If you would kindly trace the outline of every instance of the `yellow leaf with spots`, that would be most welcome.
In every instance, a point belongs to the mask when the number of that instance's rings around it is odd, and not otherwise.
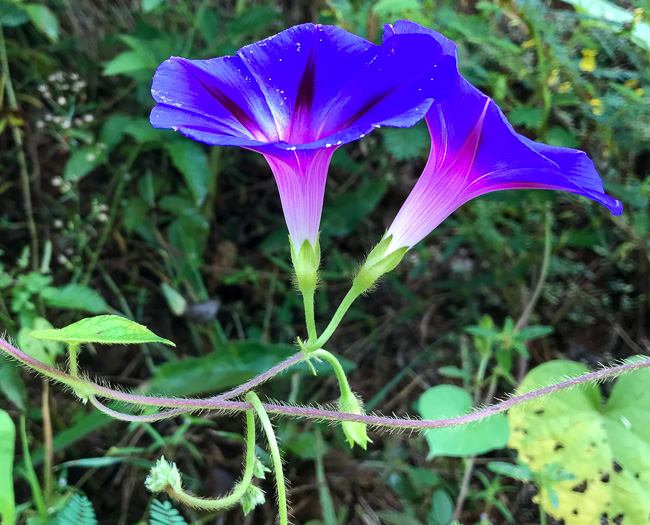
[[[540,502],[547,513],[569,525],[589,525],[603,523],[622,525],[637,525],[650,523],[650,452],[650,370],[640,370],[623,375],[615,385],[607,403],[603,407],[601,394],[597,385],[580,385],[516,407],[509,411],[508,418],[511,428],[509,446],[517,450],[521,460],[536,472],[543,472],[550,463],[558,463],[576,476],[575,480],[554,482],[550,486],[540,488]],[[589,372],[583,364],[566,361],[553,361],[535,368],[526,376],[516,394],[520,394]],[[549,487],[556,492],[559,505],[555,508],[548,492]]]

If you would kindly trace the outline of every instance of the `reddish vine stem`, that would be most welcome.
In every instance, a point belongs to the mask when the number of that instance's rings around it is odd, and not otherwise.
[[[347,421],[363,423],[376,427],[382,427],[418,430],[453,427],[473,422],[505,411],[515,406],[547,395],[559,391],[592,381],[598,381],[641,369],[650,367],[650,359],[645,359],[595,371],[513,397],[475,412],[453,418],[434,420],[423,420],[394,418],[377,415],[360,415],[319,408],[265,403],[263,406],[267,413],[293,417],[338,421]],[[205,399],[177,399],[131,394],[117,391],[89,381],[74,377],[58,369],[46,365],[30,357],[0,338],[0,347],[16,359],[45,375],[79,390],[90,398],[97,396],[142,406],[151,406],[182,409],[189,412],[200,410],[221,410],[239,412],[254,408],[250,403],[213,398]]]

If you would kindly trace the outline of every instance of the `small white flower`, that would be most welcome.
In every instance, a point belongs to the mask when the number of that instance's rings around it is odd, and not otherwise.
[[[43,128],[45,124],[43,120],[40,120],[36,121],[36,126],[38,129],[42,129]]]
[[[66,103],[67,102],[65,97],[61,96],[60,95],[57,99],[57,103],[60,105],[65,105]]]
[[[108,220],[108,216],[107,214],[102,212],[97,217],[98,221],[103,223],[107,221]]]
[[[68,260],[63,254],[59,254],[57,258],[57,261],[61,264],[65,264],[69,261]]]
[[[63,129],[69,129],[71,126],[71,121],[66,119],[66,120],[63,121],[62,125]]]
[[[94,120],[94,116],[91,114],[86,114],[83,116],[83,120],[86,122],[91,122]]]
[[[86,160],[90,162],[94,161],[96,159],[96,155],[94,153],[90,153],[86,155]]]
[[[51,180],[51,185],[55,187],[57,187],[61,186],[62,182],[62,181],[61,177],[57,177],[59,176],[55,177]]]
[[[53,221],[53,225],[55,229],[61,229],[63,226],[63,221],[60,219],[56,219]]]

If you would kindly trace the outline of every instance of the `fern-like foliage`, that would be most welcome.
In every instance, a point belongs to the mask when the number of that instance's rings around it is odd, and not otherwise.
[[[154,500],[150,507],[150,525],[187,525],[183,518],[175,508],[174,509],[169,501],[161,502],[158,500]]]
[[[97,525],[97,519],[92,504],[86,496],[82,496],[75,494],[68,503],[61,511],[53,522],[53,525]]]

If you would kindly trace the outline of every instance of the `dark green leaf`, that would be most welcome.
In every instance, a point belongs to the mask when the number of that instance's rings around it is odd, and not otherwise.
[[[174,165],[182,174],[188,187],[195,199],[197,206],[203,203],[207,194],[210,175],[210,171],[206,154],[200,145],[195,142],[188,140],[180,140],[165,144]]]

